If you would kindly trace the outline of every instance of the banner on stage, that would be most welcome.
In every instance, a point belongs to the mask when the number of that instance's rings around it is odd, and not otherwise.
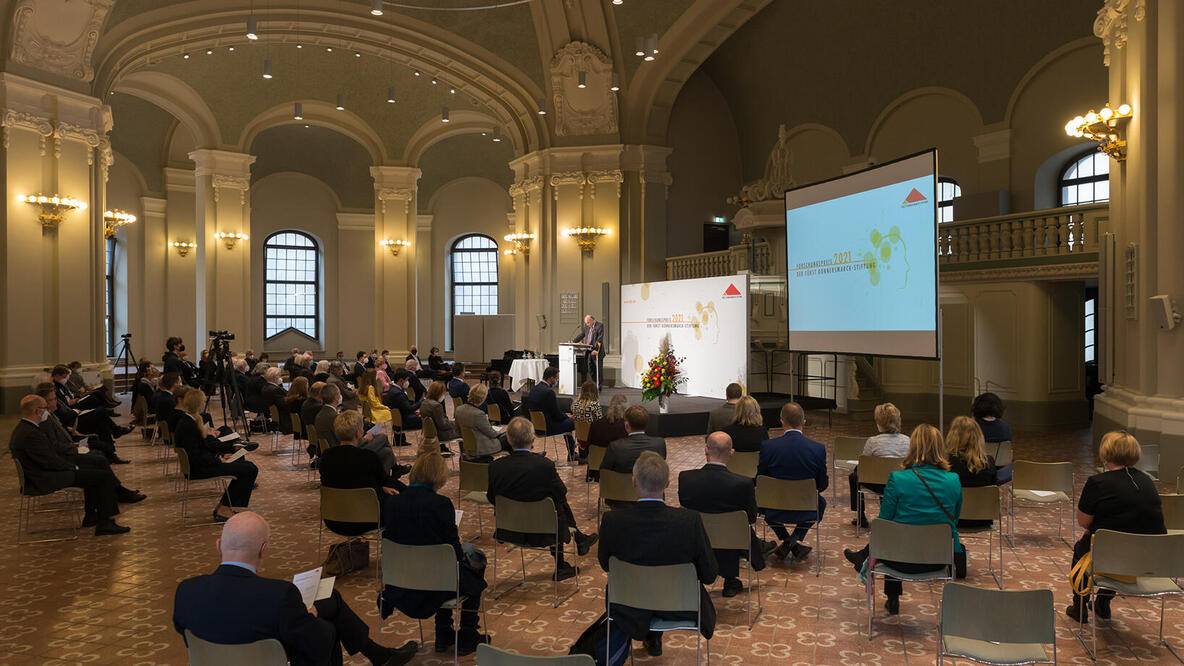
[[[641,375],[656,352],[663,337],[669,336],[676,356],[684,359],[680,370],[688,380],[680,389],[680,394],[724,398],[726,385],[736,381],[747,388],[747,363],[749,308],[748,275],[741,275],[621,285],[621,375],[624,386],[641,389]]]

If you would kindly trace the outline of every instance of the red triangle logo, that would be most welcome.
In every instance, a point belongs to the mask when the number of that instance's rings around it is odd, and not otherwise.
[[[903,203],[915,203],[928,200],[927,198],[914,187],[905,199]]]
[[[729,288],[725,290],[724,295],[729,296],[738,296],[742,293],[736,288],[734,284],[730,284]]]

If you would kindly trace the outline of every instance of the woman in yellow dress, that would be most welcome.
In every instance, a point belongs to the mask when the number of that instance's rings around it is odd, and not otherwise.
[[[357,396],[359,403],[369,405],[371,416],[375,423],[382,423],[391,421],[392,417],[390,409],[382,403],[382,394],[377,379],[377,371],[371,367],[365,371],[359,381]]]

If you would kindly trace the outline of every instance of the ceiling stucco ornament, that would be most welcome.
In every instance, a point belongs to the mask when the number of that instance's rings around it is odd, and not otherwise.
[[[101,27],[115,0],[19,0],[13,14],[13,25],[11,59],[28,66],[79,81],[88,82],[93,80],[95,73],[92,63],[93,52],[99,39]]]
[[[788,146],[789,134],[783,123],[778,130],[778,139],[771,151],[767,161],[763,178],[742,187],[739,196],[727,199],[728,203],[738,204],[744,206],[751,202],[762,201],[782,198],[785,190],[793,188],[795,183],[792,174],[793,155]]]
[[[623,172],[619,169],[609,169],[589,172],[586,177],[592,188],[592,196],[596,197],[598,183],[614,183],[616,195],[620,196],[621,185],[624,181]]]
[[[587,180],[586,175],[580,171],[571,171],[554,174],[550,177],[550,183],[554,200],[558,202],[559,196],[559,187],[566,185],[575,185],[579,186],[579,195],[582,200],[583,196],[583,187]]]
[[[40,156],[45,157],[47,146],[47,139],[54,134],[54,125],[48,118],[30,113],[6,109],[0,122],[4,130],[3,146],[7,149],[9,144],[9,136],[12,129],[22,129],[35,132],[39,137]]]
[[[551,62],[550,71],[555,113],[555,132],[557,136],[571,136],[605,134],[615,134],[618,130],[617,95],[611,90],[612,62],[599,48],[583,42],[574,41],[568,43],[557,52]],[[578,87],[580,71],[584,73],[586,88]]]
[[[378,188],[377,195],[382,205],[383,212],[386,213],[386,202],[390,200],[402,200],[404,203],[404,215],[409,212],[410,203],[415,194],[415,190],[408,188]]]
[[[226,189],[237,190],[240,195],[240,205],[245,205],[246,194],[250,187],[250,177],[216,173],[211,175],[211,184],[213,188],[215,202],[218,202],[220,198],[220,191]]]
[[[1129,18],[1132,13],[1135,20],[1140,21],[1144,20],[1146,7],[1145,0],[1105,0],[1104,6],[1098,10],[1093,29],[1094,35],[1102,39],[1104,47],[1104,65],[1108,67],[1111,63],[1111,57],[1113,49],[1121,49],[1126,45],[1129,25]]]

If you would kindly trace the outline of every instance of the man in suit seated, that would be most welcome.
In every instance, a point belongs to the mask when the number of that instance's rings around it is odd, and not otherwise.
[[[51,372],[51,377],[59,403],[77,411],[77,417],[72,425],[82,433],[95,435],[103,441],[109,443],[111,451],[110,462],[124,462],[114,455],[115,440],[134,429],[130,426],[120,426],[111,418],[117,414],[101,395],[93,393],[79,398],[68,386],[68,380],[72,373],[66,365],[56,365]]]
[[[425,396],[426,390],[422,382],[419,378],[423,376],[421,373],[421,365],[415,359],[408,359],[405,363],[404,369],[410,374],[410,380],[407,389],[411,394],[411,399],[416,402],[421,402]]]
[[[554,503],[557,513],[559,538],[562,544],[574,539],[579,556],[585,555],[597,538],[595,534],[585,535],[579,531],[574,515],[567,500],[567,488],[557,473],[554,462],[531,451],[535,437],[532,423],[521,417],[515,417],[506,428],[507,441],[512,449],[510,454],[489,463],[487,500],[496,507],[496,498],[500,496],[522,502],[538,501],[550,497]],[[499,529],[495,534],[495,540],[534,546],[554,545],[555,535],[530,535]],[[561,581],[577,575],[578,567],[565,563],[563,550],[561,546],[557,553],[557,568],[553,579]]]
[[[383,404],[393,411],[397,410],[401,415],[403,431],[416,430],[422,428],[422,420],[418,412],[422,402],[422,397],[414,399],[408,396],[407,391],[412,383],[419,384],[418,379],[413,376],[404,368],[394,371],[389,390],[381,396]],[[401,446],[406,445],[406,437],[404,433],[395,433],[396,445]]]
[[[689,509],[670,507],[663,502],[663,495],[669,481],[669,468],[662,456],[647,450],[637,460],[632,471],[633,485],[640,500],[628,508],[606,512],[601,520],[598,558],[602,569],[607,572],[612,557],[634,565],[653,566],[693,563],[701,585],[700,590],[701,632],[709,641],[713,634],[716,620],[715,608],[703,585],[710,585],[715,581],[718,571],[717,563],[699,515]],[[649,631],[651,619],[694,620],[696,615],[693,611],[671,612],[657,612],[613,604],[609,609],[614,639],[610,648],[610,663],[621,663],[615,658],[627,645],[625,638],[643,640],[651,657],[662,654],[661,633]]]
[[[46,494],[71,486],[83,488],[85,514],[82,527],[94,526],[96,536],[128,533],[130,528],[118,525],[113,518],[119,513],[117,488],[121,485],[109,467],[105,469],[89,465],[81,465],[59,454],[44,431],[39,426],[50,417],[45,399],[35,395],[26,395],[20,402],[21,419],[14,428],[10,440],[10,454],[22,465],[26,490],[35,494]]]
[[[451,368],[452,376],[447,385],[447,390],[450,396],[454,398],[460,398],[463,404],[467,400],[470,388],[466,381],[464,380],[465,368],[462,362],[455,362]]]
[[[639,405],[634,405],[625,410],[625,429],[628,434],[625,438],[614,441],[609,446],[600,468],[631,475],[635,461],[645,451],[653,451],[664,459],[667,453],[666,444],[663,438],[650,436],[645,433],[649,417],[645,408]]]
[[[542,379],[531,390],[523,400],[524,405],[528,411],[538,411],[542,413],[545,419],[547,428],[546,435],[552,435],[563,434],[568,452],[567,462],[574,462],[577,458],[574,438],[572,434],[574,430],[574,421],[572,417],[559,409],[556,395],[553,386],[559,382],[559,370],[554,367],[547,367],[544,371]]]
[[[762,442],[758,463],[758,475],[787,480],[814,479],[819,494],[817,513],[810,511],[798,511],[762,510],[773,531],[782,542],[772,553],[783,560],[792,555],[792,563],[803,561],[812,548],[801,543],[811,526],[822,518],[826,503],[822,494],[828,487],[828,479],[825,446],[806,437],[802,431],[805,421],[804,409],[794,401],[783,405],[780,416],[784,432],[782,436]],[[796,524],[792,535],[784,528],[788,524]]]
[[[743,395],[743,388],[740,384],[732,382],[725,388],[725,403],[710,411],[707,430],[709,434],[721,430],[734,422],[736,405]]]
[[[296,586],[288,581],[260,577],[258,571],[269,547],[269,525],[258,513],[243,511],[228,519],[217,542],[222,564],[211,574],[201,575],[182,581],[175,592],[173,621],[176,631],[183,636],[186,630],[205,641],[221,644],[240,644],[275,638],[281,643],[292,666],[341,665],[343,646],[350,655],[361,653],[375,666],[397,666],[408,663],[415,655],[418,644],[411,640],[398,649],[385,648],[370,638],[368,625],[352,611],[336,588],[329,598],[315,601],[312,607],[306,607]]]
[[[158,383],[157,390],[154,396],[152,407],[156,417],[156,424],[166,423],[169,417],[177,406],[177,401],[173,391],[180,382],[180,374],[173,372],[165,372]]]
[[[341,394],[333,384],[326,384],[321,389],[322,406],[318,409],[313,422],[318,437],[327,441],[330,449],[340,444],[334,425],[341,409]],[[388,437],[383,433],[374,434],[362,432],[355,443],[358,448],[375,453],[385,474],[390,474],[394,469],[396,476],[408,472],[409,467],[398,465]],[[357,410],[345,410],[358,414],[358,425],[362,425],[360,414]]]
[[[343,409],[355,410],[360,409],[360,405],[357,401],[357,393],[355,389],[351,387],[345,379],[345,367],[343,361],[337,360],[330,363],[329,376],[327,383],[336,386],[340,392],[342,397],[342,405]]]
[[[714,514],[744,511],[750,525],[756,522],[757,512],[755,486],[752,479],[732,472],[726,466],[733,452],[732,441],[728,434],[716,431],[708,436],[705,448],[706,465],[699,469],[687,470],[680,473],[678,492],[680,505],[697,512]],[[765,555],[776,547],[775,543],[762,541],[750,528],[750,549],[745,551],[713,549],[721,573],[724,578],[723,597],[734,597],[744,589],[739,574],[739,559],[743,557],[749,560],[753,570],[760,571],[766,567]]]
[[[306,426],[315,424],[316,415],[323,405],[321,398],[321,389],[325,386],[325,382],[315,382],[310,385],[308,396],[301,405],[300,412],[300,419],[302,424]]]

